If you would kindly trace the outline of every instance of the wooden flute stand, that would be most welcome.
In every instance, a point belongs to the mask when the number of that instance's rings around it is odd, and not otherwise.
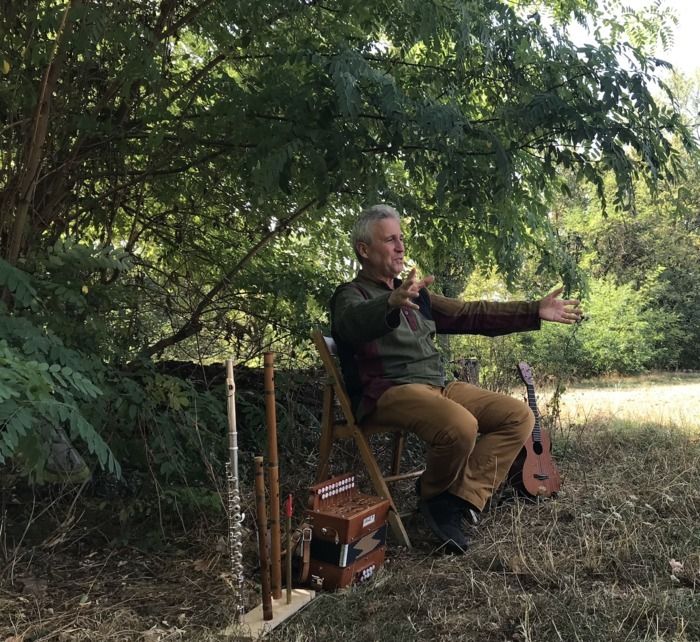
[[[315,597],[315,591],[304,589],[292,589],[289,594],[289,602],[287,592],[280,592],[281,596],[276,599],[272,593],[270,575],[271,567],[266,544],[267,517],[265,506],[265,492],[263,458],[255,457],[254,461],[256,502],[261,570],[262,603],[243,615],[239,622],[235,622],[222,631],[223,635],[240,641],[257,640],[271,631],[305,606]]]
[[[255,481],[261,572],[262,603],[243,615],[240,621],[231,625],[222,632],[224,636],[233,637],[236,641],[257,640],[271,631],[305,606],[315,597],[315,591],[304,589],[292,589],[289,593],[280,591],[280,597],[275,599],[270,584],[271,567],[269,557],[267,553],[266,532],[267,518],[265,508],[264,470],[262,457],[255,457],[254,467],[255,471]],[[286,581],[291,582],[291,576]]]
[[[288,619],[309,603],[315,596],[315,591],[306,589],[293,589],[291,602],[287,603],[286,596],[283,592],[282,598],[272,600],[273,619],[269,620],[264,620],[263,605],[259,605],[244,615],[240,624],[232,624],[223,631],[223,635],[231,637],[237,641],[258,640]]]
[[[315,597],[315,591],[304,589],[290,589],[282,593],[280,508],[279,495],[279,467],[278,462],[274,380],[274,353],[267,352],[264,356],[266,422],[268,443],[268,474],[270,505],[270,517],[269,521],[271,541],[269,550],[267,544],[268,515],[267,517],[263,457],[259,456],[254,458],[256,511],[258,527],[258,545],[260,557],[262,603],[243,615],[221,632],[224,636],[243,641],[250,640],[258,640],[296,613]],[[291,502],[288,517],[291,517]],[[291,584],[291,575],[286,581]]]

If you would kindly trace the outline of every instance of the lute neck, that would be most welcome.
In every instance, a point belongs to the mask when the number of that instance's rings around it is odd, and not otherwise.
[[[537,406],[534,385],[529,383],[526,383],[528,405],[532,411],[535,418],[535,424],[532,433],[532,437],[533,441],[537,442],[541,441],[540,415]]]

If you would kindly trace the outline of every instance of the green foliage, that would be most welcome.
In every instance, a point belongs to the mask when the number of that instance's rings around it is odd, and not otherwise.
[[[49,459],[49,434],[52,426],[62,426],[89,461],[118,476],[122,473],[118,459],[126,460],[130,466],[149,468],[161,479],[202,478],[209,459],[221,450],[222,403],[207,392],[199,392],[179,378],[159,374],[151,362],[134,363],[126,370],[115,338],[125,332],[118,317],[100,316],[100,306],[88,304],[103,301],[104,278],[129,267],[120,251],[59,241],[44,257],[37,257],[38,276],[0,262],[0,279],[16,293],[13,310],[0,306],[0,436],[0,462],[15,459],[22,473],[38,481],[44,480]],[[194,452],[202,454],[200,459],[191,457]]]
[[[35,308],[37,304],[36,295],[36,291],[32,285],[30,276],[23,271],[14,267],[0,258],[0,286],[7,289],[13,296],[17,306],[28,308]]]
[[[103,427],[114,435],[115,451],[137,470],[148,470],[154,479],[174,483],[207,479],[211,472],[209,468],[214,461],[220,461],[224,453],[225,417],[222,391],[218,397],[209,391],[199,391],[191,384],[179,378],[157,373],[153,364],[145,363],[124,378],[111,380],[111,399],[92,414],[95,420],[107,413],[109,419]]]
[[[592,199],[581,193],[563,209],[568,210],[562,218],[562,225],[579,240],[578,254],[582,267],[597,279],[609,279],[620,285],[628,285],[640,294],[640,313],[661,320],[655,327],[658,348],[650,365],[659,368],[698,368],[700,362],[698,312],[700,305],[700,228],[698,224],[698,158],[689,155],[685,160],[686,176],[674,184],[666,184],[654,197],[641,185],[637,185],[634,210],[631,214],[612,213],[604,218]]]
[[[11,65],[0,91],[0,112],[11,125],[0,131],[1,256],[16,265],[11,249],[16,240],[31,274],[39,257],[60,238],[122,248],[136,269],[101,280],[103,288],[87,301],[88,312],[98,306],[131,330],[116,337],[110,354],[222,357],[230,342],[240,358],[253,358],[271,342],[298,343],[306,337],[304,317],[324,303],[350,251],[341,240],[361,203],[388,199],[413,215],[416,229],[431,230],[434,246],[417,237],[412,250],[418,262],[435,265],[458,290],[474,265],[497,266],[511,277],[518,273],[527,248],[539,250],[549,270],[561,269],[548,203],[563,186],[560,169],[601,189],[604,172],[612,171],[617,184],[611,199],[621,207],[629,205],[633,180],[675,176],[681,170],[671,137],[687,148],[695,144],[674,109],[663,106],[651,93],[657,64],[620,37],[611,42],[593,33],[594,44],[577,48],[559,25],[591,15],[594,21],[603,19],[592,1],[571,0],[515,6],[498,0],[436,3],[335,0],[329,4],[238,1],[196,9],[192,2],[136,5],[121,0],[66,7],[12,3],[3,16],[3,57]],[[35,121],[35,108],[48,66],[50,87],[46,121]],[[33,207],[21,216],[22,189],[34,184]],[[542,5],[554,12],[554,27],[533,10]],[[74,289],[66,287],[67,304],[81,306]],[[463,267],[453,275],[445,271],[456,259]],[[641,31],[654,27],[652,10]]]
[[[685,328],[676,312],[669,307],[654,307],[660,275],[650,275],[647,285],[640,288],[632,284],[618,284],[612,277],[591,279],[582,300],[585,316],[584,322],[573,326],[543,323],[540,331],[510,335],[493,339],[482,337],[451,337],[451,354],[455,357],[476,357],[481,365],[481,383],[487,388],[508,391],[518,380],[514,367],[521,360],[527,361],[544,381],[566,381],[613,374],[632,375],[654,368],[677,367],[680,352],[686,338]],[[524,298],[517,292],[509,294],[502,282],[493,277],[488,279],[475,278],[466,298]]]
[[[69,244],[57,244],[48,255],[42,278],[38,278],[0,261],[0,279],[15,295],[13,308],[10,312],[4,304],[0,306],[0,333],[4,338],[0,344],[0,395],[4,398],[0,410],[1,432],[0,456],[3,461],[12,456],[19,456],[25,473],[40,481],[43,477],[49,455],[49,435],[51,426],[65,427],[71,438],[81,441],[101,466],[118,475],[120,468],[104,439],[86,416],[86,411],[98,404],[103,391],[99,384],[105,372],[103,363],[96,357],[78,349],[79,340],[72,346],[60,337],[79,333],[79,328],[73,327],[76,312],[81,313],[86,307],[81,283],[71,285],[71,280],[54,280],[48,265],[61,272],[69,269],[74,278],[97,267],[114,267],[118,262],[110,259],[106,251],[95,252]]]
[[[100,359],[80,349],[80,328],[74,324],[87,307],[81,277],[97,269],[117,269],[123,266],[108,248],[97,250],[66,243],[56,243],[48,253],[39,278],[0,260],[0,282],[14,294],[12,311],[0,303],[0,399],[0,423],[1,427],[0,462],[12,457],[19,457],[24,472],[37,480],[43,479],[49,455],[49,438],[51,426],[65,427],[71,438],[82,442],[102,467],[119,476],[120,468],[105,440],[86,416],[88,410],[99,404],[104,392],[99,384],[104,374],[104,366]],[[64,339],[75,336],[75,342]]]
[[[610,279],[591,281],[589,296],[585,301],[586,319],[579,328],[562,327],[546,324],[540,332],[532,336],[529,348],[535,361],[542,364],[547,372],[562,373],[561,361],[569,363],[568,374],[578,377],[587,377],[611,373],[634,374],[641,372],[656,364],[659,351],[664,346],[664,332],[673,330],[676,320],[673,316],[662,310],[653,311],[648,308],[645,293],[637,290],[631,285],[617,285]]]
[[[102,370],[93,358],[66,347],[56,335],[19,317],[12,315],[2,306],[0,310],[0,328],[4,338],[0,343],[0,463],[14,456],[20,456],[25,473],[42,480],[49,454],[48,439],[50,426],[66,427],[71,438],[82,440],[90,454],[94,455],[101,466],[118,475],[120,468],[107,444],[85,415],[85,409],[93,405],[102,394],[102,390],[93,383]]]
[[[8,2],[1,17],[3,76],[0,90],[0,281],[7,307],[2,309],[4,388],[20,408],[5,419],[3,458],[21,452],[38,478],[46,456],[29,453],[30,443],[41,443],[39,425],[61,422],[97,461],[113,471],[124,457],[162,478],[204,475],[222,422],[218,402],[180,380],[159,373],[150,359],[162,356],[209,362],[233,355],[238,363],[254,363],[272,346],[304,360],[309,327],[323,321],[333,286],[353,273],[346,236],[356,212],[365,203],[388,200],[410,214],[410,258],[435,270],[445,293],[460,292],[475,266],[498,270],[511,281],[524,271],[534,274],[532,292],[557,272],[569,287],[578,282],[568,241],[550,207],[555,197],[590,184],[602,202],[631,208],[635,182],[646,181],[652,194],[659,181],[680,176],[683,149],[695,149],[695,142],[665,84],[656,82],[657,63],[645,55],[645,31],[662,34],[663,11],[646,13],[633,43],[593,33],[593,44],[576,47],[562,26],[590,15],[598,25],[604,15],[588,0],[517,4],[495,0],[434,2],[333,0],[328,3],[236,0],[224,3],[135,3],[119,0],[69,4]],[[643,281],[654,301],[670,300],[667,279],[678,269],[667,261],[654,281]],[[554,22],[539,19],[538,7],[552,8]],[[677,317],[693,321],[686,308],[677,301]],[[665,104],[651,89],[669,97]]]
[[[656,0],[640,7],[621,6],[622,19],[620,24],[611,23],[613,27],[610,34],[611,39],[617,38],[621,33],[625,33],[635,45],[652,54],[658,42],[661,44],[664,50],[670,49],[674,39],[674,28],[677,24],[678,20],[673,8],[666,6],[663,0]]]

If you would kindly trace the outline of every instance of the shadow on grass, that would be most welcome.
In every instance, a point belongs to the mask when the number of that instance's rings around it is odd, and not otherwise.
[[[431,539],[417,519],[410,523],[417,546],[411,551],[391,550],[391,559],[373,582],[336,594],[323,594],[283,629],[268,638],[280,642],[409,640],[501,642],[505,640],[572,641],[700,640],[700,522],[700,443],[695,436],[663,426],[616,424],[589,426],[557,442],[564,485],[558,499],[532,505],[516,499],[487,513],[467,556],[445,556],[430,549]]]
[[[700,640],[700,442],[697,433],[649,423],[611,421],[567,426],[555,432],[555,455],[565,483],[558,499],[534,504],[514,499],[486,512],[467,556],[443,555],[418,515],[406,520],[415,547],[409,551],[390,545],[388,562],[369,583],[334,594],[322,594],[294,618],[265,638],[274,642],[377,641],[553,642],[692,641]],[[86,523],[79,510],[71,523],[65,517],[66,507],[75,505],[70,497],[54,505],[58,521],[69,528],[11,549],[4,529],[0,549],[7,563],[0,571],[0,640],[26,641],[214,641],[231,621],[234,609],[226,544],[226,522],[222,515],[205,520],[198,532],[165,528],[168,547],[146,548],[133,533],[128,546],[109,539],[103,525]],[[259,603],[256,540],[252,519],[245,522],[246,598],[249,606]],[[398,490],[402,510],[416,503],[411,481]],[[252,496],[246,498],[246,513],[253,511]],[[104,510],[116,509],[116,498]],[[294,480],[304,484],[301,471]]]

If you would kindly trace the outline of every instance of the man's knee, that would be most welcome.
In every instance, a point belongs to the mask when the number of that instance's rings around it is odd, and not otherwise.
[[[446,421],[435,431],[432,445],[452,449],[456,452],[471,452],[475,443],[478,431],[478,426],[476,420],[471,416],[464,416],[459,418],[455,418]]]
[[[534,427],[535,421],[535,417],[532,410],[526,403],[517,401],[515,406],[511,412],[511,421],[509,422],[522,438],[523,442],[531,433]]]

